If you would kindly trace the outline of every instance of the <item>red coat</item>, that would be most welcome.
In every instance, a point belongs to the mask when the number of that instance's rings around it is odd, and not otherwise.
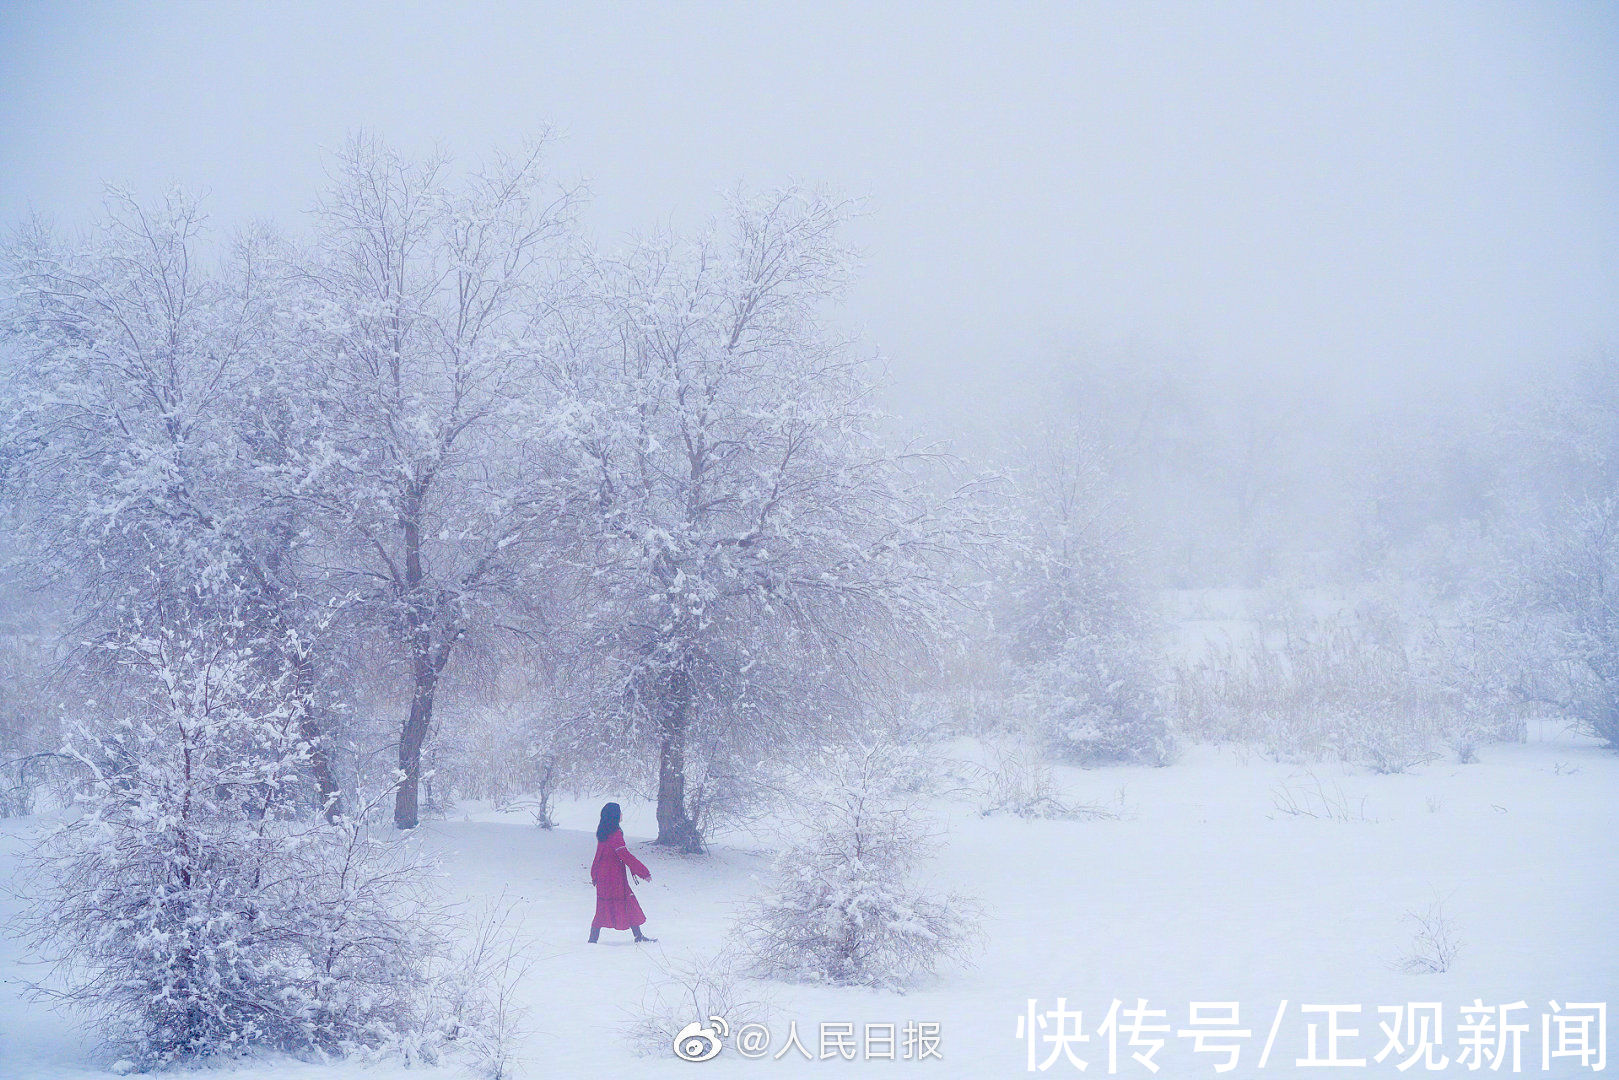
[[[605,840],[600,841],[591,868],[591,878],[597,892],[596,915],[593,926],[627,929],[643,924],[646,919],[629,885],[626,868],[641,878],[650,880],[650,871],[642,862],[629,852],[622,831],[618,829]]]

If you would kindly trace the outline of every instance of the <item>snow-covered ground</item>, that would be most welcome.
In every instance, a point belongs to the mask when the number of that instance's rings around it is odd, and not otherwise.
[[[1161,1078],[1213,1077],[1223,1054],[1193,1054],[1184,1030],[1191,1002],[1238,1002],[1245,1039],[1235,1076],[1320,1074],[1294,1062],[1306,1054],[1306,1023],[1326,1027],[1326,1015],[1301,1015],[1302,1005],[1359,1005],[1339,1026],[1360,1032],[1339,1042],[1339,1057],[1369,1059],[1350,1075],[1396,1075],[1401,1054],[1370,1062],[1385,1045],[1377,1006],[1441,1002],[1445,1075],[1465,1075],[1457,1033],[1459,1006],[1524,1002],[1523,1075],[1585,1076],[1571,1058],[1542,1069],[1541,1016],[1550,1001],[1619,1003],[1619,799],[1619,758],[1548,729],[1528,744],[1486,747],[1477,765],[1434,764],[1406,775],[1380,776],[1323,765],[1312,771],[1196,746],[1172,767],[1058,770],[1070,798],[1124,808],[1115,820],[1046,821],[981,816],[969,801],[939,802],[947,842],[929,871],[940,889],[975,895],[987,908],[983,946],[973,967],[945,969],[934,983],[906,994],[769,984],[771,1046],[765,1059],[745,1060],[732,1044],[702,1065],[678,1061],[671,1052],[637,1057],[621,1034],[637,1005],[670,965],[723,948],[735,907],[769,871],[769,854],[747,841],[720,842],[706,858],[675,857],[645,843],[653,830],[650,807],[625,800],[625,832],[655,878],[638,889],[658,944],[638,946],[611,930],[595,947],[585,942],[594,897],[587,876],[597,802],[563,805],[557,830],[537,831],[525,816],[470,811],[422,827],[420,835],[442,858],[448,889],[469,901],[504,895],[515,904],[535,961],[520,990],[533,1015],[519,1051],[523,1075],[539,1077],[778,1076],[863,1072],[944,1077],[1027,1076],[1029,1048],[1016,1034],[1031,997],[1042,1015],[1064,997],[1090,1041],[1071,1045],[1091,1076],[1108,1075],[1107,1039],[1097,1031],[1113,1000],[1167,1010],[1171,1034],[1155,1058]],[[0,940],[0,1078],[103,1077],[108,1061],[72,1019],[21,998],[18,943]],[[791,1021],[817,1058],[821,1022],[895,1026],[897,1060],[805,1060],[795,1051],[776,1061]],[[1426,909],[1438,897],[1462,945],[1450,971],[1416,975],[1399,969],[1414,932],[1406,912]],[[229,1066],[232,1077],[282,1080],[436,1075],[389,1064],[260,1062]],[[1357,820],[1314,819],[1281,813],[1277,804],[1307,791],[1342,802]],[[939,1024],[941,1060],[903,1061],[906,1022]],[[8,878],[33,821],[0,821],[0,876]],[[1081,1075],[1056,1044],[1038,1041],[1036,1065],[1059,1051],[1045,1075]],[[1153,1076],[1120,1035],[1117,1071],[1120,1076]],[[1257,1063],[1280,1006],[1281,1022],[1264,1071]]]

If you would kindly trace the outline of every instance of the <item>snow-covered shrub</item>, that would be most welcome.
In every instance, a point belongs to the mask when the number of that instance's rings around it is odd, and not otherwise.
[[[1393,776],[1438,761],[1439,757],[1426,736],[1418,727],[1403,725],[1395,718],[1380,724],[1366,724],[1345,740],[1351,758],[1382,776]]]
[[[790,809],[800,789],[798,778],[821,760],[825,745],[844,739],[864,739],[890,742],[898,738],[897,729],[886,726],[878,729],[850,720],[850,702],[827,707],[825,715],[804,725],[800,719],[778,724],[776,739],[761,746],[736,746],[728,742],[725,727],[705,724],[689,735],[684,771],[686,804],[704,845],[716,836],[771,830],[770,818],[785,805]],[[895,778],[897,784],[909,784],[907,795],[932,794],[941,778],[940,769],[918,768]],[[806,674],[806,699],[813,704],[827,700],[816,692],[813,677]],[[924,732],[912,732],[913,739],[927,738]]]
[[[957,895],[931,896],[913,880],[916,867],[932,847],[932,832],[915,793],[928,770],[920,752],[908,747],[883,744],[830,749],[795,773],[791,840],[778,859],[775,885],[748,906],[739,926],[740,937],[761,975],[806,981],[903,989],[950,957],[965,957],[975,933],[978,905]]]
[[[1464,527],[1433,530],[1417,549],[1425,581],[1442,613],[1424,627],[1420,642],[1432,678],[1453,705],[1444,739],[1463,762],[1482,744],[1503,739],[1522,739],[1529,719],[1559,715],[1590,736],[1619,748],[1619,637],[1619,500],[1609,495],[1569,496],[1561,492],[1524,500],[1502,511],[1488,537]]]
[[[1488,574],[1471,576],[1476,588],[1475,621],[1488,631],[1502,683],[1538,716],[1559,715],[1611,748],[1619,749],[1619,510],[1619,359],[1609,353],[1540,377],[1501,425],[1510,465],[1500,486],[1507,493],[1488,537]]]
[[[1525,690],[1542,681],[1540,668],[1551,668],[1544,648],[1555,635],[1544,620],[1531,617],[1535,606],[1525,593],[1524,561],[1513,552],[1515,528],[1506,523],[1513,515],[1505,515],[1488,534],[1473,522],[1428,528],[1412,545],[1389,556],[1389,577],[1404,583],[1391,594],[1396,604],[1408,613],[1413,664],[1440,697],[1439,735],[1461,764],[1475,758],[1479,746],[1494,742],[1523,740],[1529,719],[1548,711],[1545,702],[1536,703]]]
[[[670,961],[653,960],[662,977],[650,977],[624,1034],[635,1052],[647,1056],[668,1056],[676,1036],[696,1020],[707,1026],[710,1017],[722,1017],[732,1034],[749,1025],[767,1023],[771,1010],[770,1002],[748,980],[744,959],[729,949],[710,956]]]
[[[555,797],[568,775],[572,760],[562,751],[550,746],[542,748],[531,747],[529,761],[532,772],[532,782],[529,799],[523,804],[532,813],[536,827],[548,830],[557,826],[553,814]]]
[[[516,989],[530,968],[530,943],[515,932],[516,907],[503,896],[473,913],[458,947],[452,948],[426,988],[432,996],[425,1014],[430,1022],[422,1027],[430,1037],[453,1043],[487,1080],[504,1080],[518,1072],[517,1048],[528,1029],[529,1009],[521,1003]]]
[[[52,963],[52,978],[36,988],[87,1011],[107,1041],[143,1069],[261,1047],[318,1055],[389,1046],[433,1024],[419,1005],[436,968],[445,927],[435,914],[424,865],[411,846],[381,841],[355,816],[330,825],[314,813],[307,796],[309,753],[281,675],[264,667],[262,644],[246,636],[242,622],[220,619],[130,634],[106,648],[116,669],[129,679],[129,711],[109,723],[83,726],[70,745],[83,770],[79,814],[42,839],[32,852],[22,928],[35,956]]]
[[[763,784],[769,768],[744,756],[724,752],[712,746],[714,732],[704,732],[689,749],[693,751],[685,766],[685,803],[700,846],[704,848],[715,837],[736,829],[744,829],[767,813],[771,804],[770,793]]]
[[[1020,739],[995,743],[991,761],[978,778],[981,812],[986,816],[1004,813],[1026,818],[1100,818],[1118,816],[1102,806],[1075,804],[1064,799],[1050,764],[1044,758],[1042,748]]]
[[[1084,764],[1134,762],[1165,765],[1175,756],[1175,745],[1157,687],[1151,647],[1146,633],[1094,624],[1088,614],[1077,617],[1068,637],[1055,645],[1050,657],[1032,666],[1026,687],[1045,730],[1063,757]]]
[[[1038,752],[1024,745],[1012,743],[995,746],[992,763],[984,771],[982,812],[986,815],[1009,813],[1024,817],[1054,818],[1068,816],[1069,809],[1061,799],[1052,770]]]
[[[1452,967],[1463,944],[1456,936],[1455,929],[1440,900],[1436,898],[1424,911],[1411,910],[1406,913],[1406,919],[1413,927],[1412,941],[1407,953],[1396,965],[1402,970],[1411,973],[1444,973]]]

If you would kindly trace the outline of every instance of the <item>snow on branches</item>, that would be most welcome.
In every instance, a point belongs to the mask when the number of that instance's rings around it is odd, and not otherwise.
[[[955,585],[945,564],[960,542],[960,526],[938,511],[911,472],[922,456],[893,451],[879,437],[871,370],[826,323],[822,309],[843,287],[850,258],[837,236],[853,207],[810,191],[791,189],[766,196],[734,199],[727,226],[691,241],[654,237],[620,258],[592,260],[587,280],[592,302],[557,331],[547,375],[557,395],[555,427],[567,459],[589,567],[586,642],[617,675],[624,728],[658,755],[659,842],[697,850],[702,840],[687,773],[735,773],[764,747],[785,748],[822,737],[855,715],[874,682],[931,649]]]
[[[240,620],[164,625],[103,646],[127,682],[127,710],[109,722],[83,725],[69,746],[85,772],[77,815],[46,836],[33,851],[24,924],[35,952],[55,961],[54,978],[38,989],[92,1012],[109,1041],[144,1068],[258,1047],[335,1053],[355,1045],[375,1046],[416,1024],[411,1004],[432,950],[423,867],[403,849],[373,840],[358,821],[331,825],[302,811],[298,788],[309,756],[281,676],[267,670]]]
[[[753,901],[740,920],[741,939],[762,975],[814,982],[904,989],[933,972],[944,959],[965,958],[973,942],[979,912],[976,903],[959,896],[932,897],[913,880],[918,865],[931,849],[931,829],[919,802],[929,785],[926,765],[915,750],[889,742],[829,749],[791,775],[793,838],[778,860],[777,878],[770,890]]]

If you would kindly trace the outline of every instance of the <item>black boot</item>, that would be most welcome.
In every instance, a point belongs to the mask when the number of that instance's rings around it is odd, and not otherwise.
[[[657,942],[656,938],[650,937],[643,934],[638,926],[633,928],[635,943],[648,942]]]
[[[593,926],[588,939],[588,943],[599,943],[600,926]]]

